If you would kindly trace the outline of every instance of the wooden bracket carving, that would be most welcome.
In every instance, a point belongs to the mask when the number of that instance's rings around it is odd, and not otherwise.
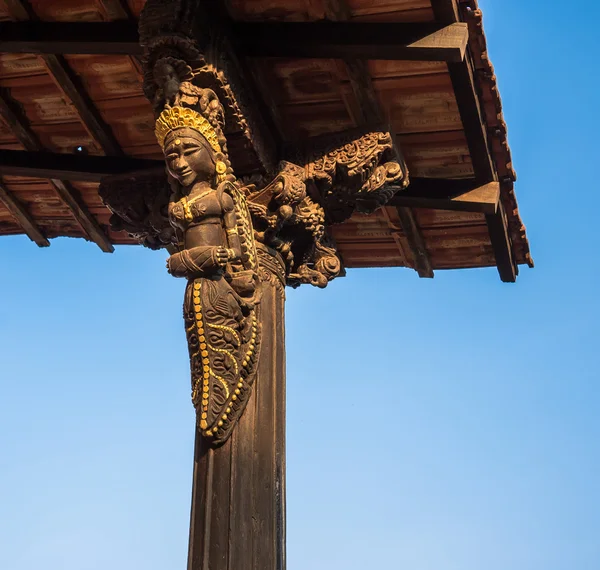
[[[99,194],[106,206],[111,210],[112,214],[110,221],[111,228],[116,231],[125,231],[143,245],[152,249],[171,248],[177,246],[177,238],[168,218],[168,206],[171,190],[165,176],[158,176],[154,173],[136,176],[119,176],[104,178],[100,185]]]
[[[257,239],[280,252],[288,266],[288,284],[294,287],[306,282],[324,288],[329,281],[342,273],[342,265],[333,242],[326,229],[328,225],[345,221],[356,211],[369,213],[384,205],[399,188],[408,186],[408,171],[396,148],[388,131],[374,129],[365,131],[352,131],[310,141],[290,153],[294,161],[281,161],[277,175],[259,190],[249,193],[249,205],[253,216]]]

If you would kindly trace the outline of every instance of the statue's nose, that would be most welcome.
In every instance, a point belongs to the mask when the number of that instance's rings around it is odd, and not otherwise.
[[[186,169],[187,167],[187,163],[182,155],[179,156],[179,157],[175,159],[174,168],[178,171],[182,171]]]

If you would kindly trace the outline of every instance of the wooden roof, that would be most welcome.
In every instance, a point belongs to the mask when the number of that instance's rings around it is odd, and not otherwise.
[[[370,216],[357,215],[332,230],[346,267],[403,266],[416,268],[421,276],[430,276],[433,270],[498,265],[502,279],[513,281],[517,264],[533,264],[514,194],[515,177],[494,72],[488,57],[477,0],[231,0],[224,2],[233,21],[309,22],[328,19],[347,22],[468,23],[468,53],[463,62],[341,58],[241,56],[263,99],[268,119],[281,143],[360,126],[371,105],[378,105],[391,125],[415,186],[391,205]],[[3,42],[0,34],[0,83],[0,235],[26,233],[40,245],[47,245],[47,237],[68,236],[88,238],[109,252],[114,244],[135,244],[127,234],[109,229],[109,213],[98,196],[98,180],[105,165],[91,161],[94,156],[132,157],[161,160],[161,152],[153,136],[154,114],[142,91],[142,70],[135,48],[127,54],[66,55],[21,53],[28,48]],[[0,0],[0,21],[86,22],[128,20],[132,30],[145,0]],[[17,168],[8,150],[46,151],[67,154],[65,168],[54,173],[55,159],[42,171],[43,156],[19,154],[15,160],[26,163]],[[452,201],[452,181],[458,189],[462,181],[477,188],[473,200],[463,195]],[[476,181],[483,180],[490,163],[496,185],[481,188]],[[94,175],[72,173],[74,161],[80,159],[81,170],[94,170]],[[238,160],[236,174],[244,176],[244,164]],[[499,203],[492,198],[499,187]]]

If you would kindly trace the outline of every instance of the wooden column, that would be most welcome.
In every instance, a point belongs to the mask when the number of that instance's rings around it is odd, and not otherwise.
[[[285,268],[278,254],[259,244],[260,274],[263,292],[260,308],[263,335],[258,373],[248,405],[229,439],[221,447],[213,448],[196,432],[188,570],[285,570],[285,375],[284,300]]]

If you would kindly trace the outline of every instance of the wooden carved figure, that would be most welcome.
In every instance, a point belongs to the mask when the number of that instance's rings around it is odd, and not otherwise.
[[[201,89],[192,106],[183,106],[178,97],[175,106],[167,105],[156,121],[156,136],[163,150],[172,193],[169,205],[169,221],[178,234],[180,248],[166,261],[169,274],[188,279],[184,303],[184,317],[190,357],[193,402],[197,412],[197,423],[202,435],[216,446],[226,440],[247,403],[256,372],[260,342],[260,325],[258,315],[258,290],[257,258],[251,221],[244,194],[232,173],[222,129],[224,113],[215,93],[208,89]]]

